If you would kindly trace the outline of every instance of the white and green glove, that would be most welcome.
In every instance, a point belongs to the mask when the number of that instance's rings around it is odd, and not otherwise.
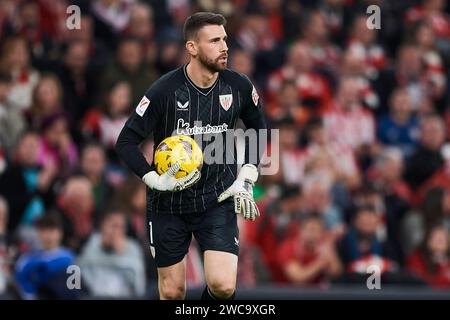
[[[243,218],[254,221],[260,214],[255,202],[253,198],[253,187],[258,177],[258,173],[257,169],[254,165],[250,164],[245,164],[241,169],[234,183],[218,197],[218,202],[222,202],[231,196],[234,196],[234,200],[235,210],[236,214],[241,214],[245,217]]]
[[[150,189],[162,192],[168,191],[169,192],[177,192],[185,189],[190,187],[198,181],[201,177],[200,171],[196,169],[186,176],[182,178],[175,178],[175,174],[179,171],[180,165],[177,161],[168,171],[161,175],[154,171],[149,172],[142,177],[143,182],[147,185]]]

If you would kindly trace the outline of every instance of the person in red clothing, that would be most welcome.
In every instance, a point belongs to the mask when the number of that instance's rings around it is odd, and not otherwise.
[[[342,265],[339,259],[333,243],[328,238],[321,218],[316,215],[307,215],[303,221],[300,228],[300,232],[297,236],[286,240],[280,247],[278,257],[278,261],[284,272],[286,282],[303,285],[316,285],[325,284],[328,278],[334,278],[340,275],[342,271]]]
[[[429,229],[422,246],[412,253],[407,262],[407,266],[408,270],[415,274],[428,284],[434,288],[450,288],[450,235],[446,228],[441,224],[438,224]]]

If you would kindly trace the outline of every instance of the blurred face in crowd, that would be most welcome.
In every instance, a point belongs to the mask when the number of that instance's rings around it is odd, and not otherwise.
[[[400,89],[393,92],[390,103],[391,112],[395,119],[406,121],[409,120],[412,110],[412,106],[409,94],[406,89]]]
[[[400,47],[400,51],[398,55],[397,62],[397,66],[400,72],[410,79],[416,79],[421,73],[422,69],[421,58],[421,54],[420,50],[416,47],[412,46],[405,46],[401,48]]]
[[[430,251],[436,256],[440,257],[444,257],[448,255],[447,254],[449,249],[449,242],[450,240],[448,232],[444,227],[435,227],[430,233],[429,237],[427,241],[427,246]]]
[[[324,18],[321,13],[317,12],[316,12],[311,15],[311,19],[306,29],[306,36],[311,38],[315,41],[326,41],[328,37],[328,31],[325,19]]]
[[[11,47],[9,48],[8,57],[8,66],[15,70],[20,70],[28,68],[30,59],[30,55],[27,47],[26,40],[19,38],[10,42]]]
[[[369,45],[374,42],[374,41],[376,37],[376,31],[371,29],[368,29],[366,24],[367,18],[366,16],[358,16],[355,20],[353,27],[353,35],[356,39],[360,41],[365,45]]]
[[[49,115],[56,111],[60,105],[61,99],[61,93],[59,85],[56,78],[50,77],[42,77],[39,82],[35,88],[35,101],[39,108],[39,112],[40,112],[46,115]]]
[[[342,108],[350,110],[358,106],[360,102],[358,89],[358,84],[356,80],[352,78],[344,78],[341,82],[339,86],[338,95],[338,100]]]
[[[68,39],[74,41],[82,41],[89,42],[92,40],[94,32],[93,26],[93,22],[91,17],[87,15],[82,15],[80,19],[80,28],[78,28],[72,29],[67,31]]]
[[[65,209],[72,210],[78,212],[79,214],[83,214],[91,212],[94,206],[94,201],[92,191],[92,184],[87,178],[83,177],[75,177],[68,180],[68,181],[63,189],[62,198],[62,202]]]
[[[245,22],[245,24],[248,29],[252,32],[254,36],[259,37],[267,37],[268,32],[270,32],[267,19],[264,15],[260,14],[250,14],[246,17]]]
[[[125,82],[121,82],[114,86],[110,93],[109,101],[108,106],[110,115],[114,117],[115,116],[122,116],[128,112],[131,106],[132,99],[131,92],[131,88],[129,84]]]
[[[228,55],[228,47],[226,43],[227,37],[224,26],[222,25],[207,25],[198,30],[196,39],[187,41],[186,45],[191,55],[196,59],[207,69],[211,72],[218,72],[223,70],[227,67]]]
[[[303,222],[302,221],[300,236],[303,243],[306,248],[313,249],[317,247],[323,237],[324,229],[322,221],[318,218],[310,218]]]
[[[62,237],[62,232],[59,228],[53,227],[42,227],[37,230],[40,243],[42,247],[42,249],[47,250],[51,250],[59,247]]]
[[[280,150],[284,150],[282,148],[293,149],[297,147],[298,136],[298,132],[295,126],[293,125],[288,124],[284,125],[279,128],[279,132]]]
[[[40,23],[39,10],[38,4],[33,2],[28,2],[23,6],[21,11],[20,14],[20,18],[23,23],[28,27],[38,27]]]
[[[314,143],[319,144],[321,145],[326,143],[327,142],[325,130],[323,126],[319,125],[318,125],[313,128],[310,129],[308,138],[309,136],[310,143]]]
[[[431,48],[434,46],[435,38],[434,32],[432,28],[429,24],[425,23],[421,24],[417,31],[416,36],[416,40],[417,44],[423,48]]]
[[[46,141],[50,146],[54,147],[58,147],[60,146],[63,139],[67,139],[67,137],[71,134],[69,134],[67,122],[65,118],[61,117],[53,122],[48,128],[46,128],[44,135]]]
[[[38,163],[39,153],[39,136],[33,133],[29,133],[24,135],[20,141],[18,145],[17,152],[17,158],[20,163],[25,166],[34,166]]]
[[[248,53],[243,50],[240,50],[236,49],[232,52],[231,57],[231,69],[249,76],[253,74],[254,67],[252,58],[251,57]]]
[[[356,50],[347,50],[344,55],[343,60],[341,71],[341,74],[347,76],[353,76],[364,75],[366,66],[364,53]]]
[[[300,98],[299,91],[294,83],[285,83],[282,87],[278,96],[278,100],[281,107],[285,107],[290,108],[291,106],[293,107],[297,107],[300,101]]]
[[[85,148],[83,151],[81,159],[81,167],[83,172],[86,176],[92,180],[100,178],[105,168],[106,162],[105,158],[105,154],[102,148],[98,146],[93,145]]]
[[[129,33],[133,36],[142,39],[146,39],[151,38],[153,34],[154,28],[151,9],[147,5],[141,4],[135,4],[132,8],[130,15],[129,28]]]
[[[121,66],[125,68],[128,72],[136,71],[140,66],[142,62],[143,57],[141,44],[137,41],[133,40],[127,40],[129,41],[122,42],[118,50],[118,60]]]
[[[363,211],[358,212],[356,217],[355,218],[354,224],[356,228],[362,235],[367,236],[371,236],[375,234],[377,229],[379,225],[379,216],[377,213],[365,210],[361,210]]]
[[[330,202],[330,189],[327,183],[323,183],[319,180],[318,180],[304,186],[304,197],[306,209],[312,212],[322,212],[329,206]]]
[[[295,70],[295,71],[300,73],[303,72],[307,72],[311,70],[313,66],[313,63],[309,45],[298,43],[290,48],[288,59],[287,58],[288,65],[292,66]]]
[[[438,151],[441,147],[445,141],[445,129],[444,124],[440,118],[436,117],[430,117],[424,119],[421,124],[421,144],[426,148],[433,151]]]
[[[391,156],[387,155],[382,161],[379,165],[379,171],[384,181],[388,183],[392,183],[397,181],[401,178],[403,171],[403,159],[399,156]]]
[[[102,243],[104,247],[112,248],[117,250],[118,243],[123,242],[126,238],[126,223],[125,218],[123,214],[119,212],[108,215],[103,222],[101,228]]]
[[[88,63],[89,55],[89,51],[87,42],[83,41],[78,41],[71,44],[65,56],[65,62],[68,67],[74,72],[78,73],[84,71]]]

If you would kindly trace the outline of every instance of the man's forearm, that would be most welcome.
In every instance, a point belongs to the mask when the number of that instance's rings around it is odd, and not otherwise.
[[[116,146],[116,151],[120,157],[125,163],[135,174],[141,178],[147,173],[151,170],[150,166],[143,155],[139,148],[142,138],[133,131],[125,126],[121,132],[117,141]]]

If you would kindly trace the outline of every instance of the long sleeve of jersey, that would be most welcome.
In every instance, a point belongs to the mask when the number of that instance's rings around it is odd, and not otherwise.
[[[245,149],[245,163],[251,163],[258,167],[264,152],[267,141],[263,141],[267,136],[267,126],[260,99],[256,89],[248,79],[246,85],[245,83],[243,102],[243,108],[241,112],[240,117],[245,125],[246,129],[254,129],[256,132],[256,145],[251,145],[250,142],[246,142]]]
[[[151,166],[146,160],[139,147],[142,141],[151,136],[160,118],[160,111],[162,98],[160,94],[157,93],[157,86],[152,86],[143,97],[137,107],[134,113],[130,116],[120,134],[116,143],[116,151],[120,157],[124,162],[135,174],[141,178],[151,170]]]

